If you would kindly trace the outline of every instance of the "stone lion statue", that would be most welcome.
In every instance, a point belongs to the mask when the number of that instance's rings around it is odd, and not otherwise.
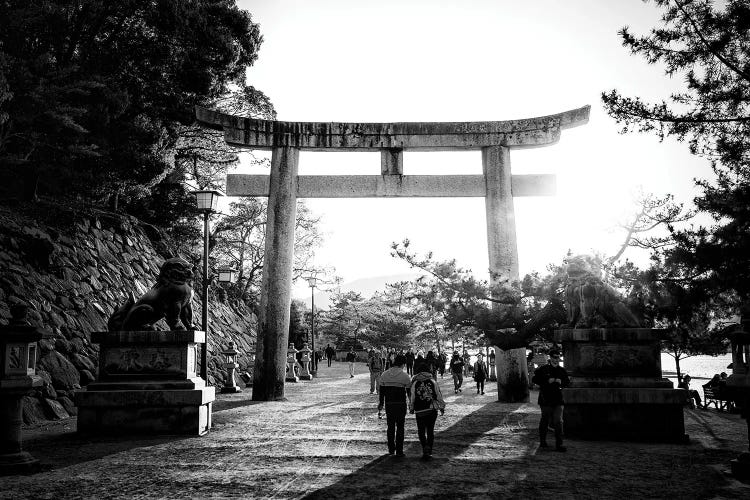
[[[565,298],[568,326],[575,328],[634,327],[640,326],[640,322],[625,304],[617,291],[602,280],[601,259],[588,255],[576,255],[567,258],[565,262],[565,269],[567,277],[567,283],[565,291]]]
[[[164,317],[170,330],[182,330],[193,328],[192,321],[193,313],[191,304],[193,296],[193,291],[189,283],[193,277],[192,267],[189,262],[179,257],[166,260],[162,266],[156,284],[137,301],[131,292],[127,301],[113,313],[108,322],[108,331],[117,331],[148,330],[154,329],[153,325]]]

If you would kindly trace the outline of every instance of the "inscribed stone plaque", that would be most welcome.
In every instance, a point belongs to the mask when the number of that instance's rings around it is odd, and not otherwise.
[[[104,354],[104,372],[109,375],[132,375],[151,374],[185,376],[185,371],[182,367],[182,349],[144,346],[135,347],[109,347]]]

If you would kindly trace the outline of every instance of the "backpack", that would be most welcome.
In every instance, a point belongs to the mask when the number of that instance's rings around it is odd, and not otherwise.
[[[434,383],[432,379],[427,379],[423,380],[419,380],[415,382],[415,400],[413,404],[415,412],[417,412],[434,409],[437,404],[437,395]]]

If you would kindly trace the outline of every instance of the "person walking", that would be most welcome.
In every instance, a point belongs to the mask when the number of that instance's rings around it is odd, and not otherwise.
[[[540,387],[538,402],[542,414],[539,425],[540,448],[547,448],[546,438],[548,427],[551,422],[555,433],[556,451],[565,452],[566,448],[563,444],[563,415],[564,405],[562,388],[567,387],[570,382],[566,370],[560,366],[560,355],[559,351],[554,350],[549,353],[549,363],[540,367],[534,373],[533,382]]]
[[[463,382],[463,373],[464,363],[457,350],[453,355],[453,356],[450,362],[450,370],[453,377],[454,387],[454,393],[458,394],[457,393],[462,391],[461,387]]]
[[[470,360],[470,356],[466,349],[464,349],[463,352],[462,358],[464,362],[464,376],[465,376],[469,375],[468,371],[469,371],[471,367]]]
[[[411,396],[409,402],[409,412],[415,414],[420,443],[422,447],[422,459],[429,459],[432,455],[434,440],[434,428],[439,410],[442,416],[446,407],[439,386],[432,373],[428,364],[423,362],[415,363],[415,374],[411,380]]]
[[[325,355],[326,353],[328,367],[331,367],[331,362],[335,355],[335,350],[328,344],[325,350]]]
[[[445,372],[445,368],[447,360],[447,357],[444,351],[441,351],[438,356],[438,372],[441,378],[443,378]]]
[[[382,362],[379,353],[376,353],[374,349],[370,349],[369,353],[368,362],[368,366],[370,373],[370,394],[372,394],[379,391],[379,384],[378,380],[381,375],[383,371]]]
[[[411,347],[410,347],[406,353],[405,355],[406,363],[406,371],[408,375],[412,376],[413,374],[413,368],[415,359],[415,355]]]
[[[438,361],[432,350],[428,350],[427,354],[425,359],[428,364],[428,369],[432,374],[434,379],[437,380],[437,376],[436,374]]]
[[[402,370],[405,363],[405,356],[397,355],[394,359],[392,367],[384,372],[380,377],[379,386],[379,413],[385,408],[387,423],[387,442],[389,454],[403,457],[404,431],[407,403],[411,404],[409,390],[411,383],[411,378]]]
[[[477,360],[474,364],[474,380],[476,381],[477,389],[477,394],[484,395],[484,383],[487,378],[488,374],[487,366],[483,359],[483,355],[481,352],[477,354]]]
[[[349,364],[350,379],[354,377],[354,364],[356,360],[356,354],[354,351],[354,347],[351,347],[349,352],[348,352],[346,356],[346,360]]]

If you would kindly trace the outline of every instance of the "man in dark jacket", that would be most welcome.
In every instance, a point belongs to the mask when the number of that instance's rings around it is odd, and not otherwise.
[[[457,393],[462,391],[463,376],[464,362],[457,351],[454,353],[450,363],[450,369],[453,377],[454,385],[454,393],[458,394]]]
[[[412,374],[413,376],[413,367],[415,359],[415,355],[411,347],[410,347],[405,355],[406,362],[406,366],[407,374],[411,376]]]
[[[404,429],[407,406],[407,400],[409,400],[409,390],[411,383],[411,379],[403,370],[405,356],[398,354],[394,360],[394,366],[384,372],[379,378],[379,412],[385,407],[387,421],[387,440],[389,453],[403,458]]]
[[[328,367],[331,367],[331,363],[335,355],[335,350],[328,344],[326,349],[325,350],[326,358],[327,356]]]
[[[551,422],[555,430],[556,450],[562,452],[567,451],[563,444],[563,414],[564,404],[562,392],[562,388],[568,386],[570,382],[566,370],[560,366],[560,352],[551,350],[549,363],[536,369],[532,382],[540,386],[540,392],[538,401],[542,414],[539,425],[540,447],[547,448],[546,437],[548,426]]]

